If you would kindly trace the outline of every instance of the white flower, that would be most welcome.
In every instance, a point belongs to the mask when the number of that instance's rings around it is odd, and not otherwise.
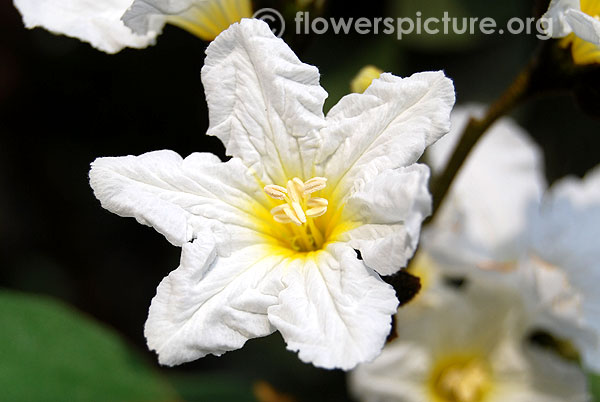
[[[566,38],[560,43],[564,47],[571,46],[571,50],[574,62],[578,64],[600,63],[600,1],[596,0],[552,0],[548,10],[542,18],[548,21],[546,32],[555,38]]]
[[[154,43],[166,23],[177,25],[206,40],[212,40],[232,23],[252,14],[250,0],[104,0],[100,1],[88,0],[13,0],[16,7],[23,16],[24,23],[27,28],[42,27],[56,34],[62,34],[82,40],[107,53],[115,53],[126,47],[143,48]]]
[[[428,255],[433,261],[420,267],[428,276],[432,270],[442,271],[442,275],[435,273],[437,278],[447,275],[462,275],[471,281],[501,283],[518,289],[527,296],[530,311],[536,311],[536,321],[539,328],[575,344],[586,367],[600,372],[600,300],[594,285],[600,277],[600,248],[596,245],[600,234],[600,168],[587,176],[585,180],[566,179],[556,184],[545,194],[541,154],[517,125],[506,121],[492,128],[473,151],[456,180],[435,222],[423,234],[420,252]],[[466,121],[460,108],[453,112],[453,131],[429,149],[429,155],[434,172],[444,165],[457,129]]]
[[[412,255],[417,244],[421,222],[430,210],[427,166],[414,164],[426,147],[447,132],[454,95],[452,83],[440,72],[419,73],[404,79],[385,73],[362,94],[347,95],[324,117],[322,108],[326,93],[319,85],[318,69],[300,62],[291,50],[261,21],[244,20],[225,31],[209,46],[202,76],[210,113],[209,135],[220,137],[233,159],[224,163],[212,154],[196,153],[184,159],[170,151],[153,152],[136,157],[101,158],[93,162],[89,181],[104,207],[122,216],[129,216],[156,229],[182,250],[181,265],[162,281],[153,300],[145,330],[149,347],[158,352],[160,363],[172,365],[239,348],[249,339],[280,331],[290,350],[298,351],[301,359],[321,367],[347,369],[377,356],[390,329],[390,318],[398,306],[393,289],[378,277],[398,271]],[[358,260],[354,249],[361,250],[363,261]]]
[[[495,123],[475,147],[456,177],[435,221],[424,234],[422,248],[442,259],[445,265],[454,265],[459,268],[474,266],[485,269],[500,269],[505,265],[513,263],[522,254],[527,231],[529,214],[537,209],[546,186],[543,171],[542,153],[525,131],[509,118],[504,118]],[[428,150],[427,157],[433,171],[438,172],[442,170],[470,116],[479,116],[483,110],[482,106],[457,107],[452,114],[452,131]]]
[[[552,37],[559,38],[564,37],[573,32],[577,36],[584,40],[600,45],[600,22],[596,12],[600,5],[597,0],[552,0],[547,13],[542,17],[551,21],[549,28]]]
[[[445,402],[543,402],[588,401],[585,376],[577,366],[528,342],[527,336],[531,317],[522,304],[518,293],[490,287],[472,289],[464,294],[446,295],[446,300],[436,308],[426,309],[414,309],[412,304],[400,309],[396,318],[400,325],[397,338],[385,347],[381,355],[373,363],[361,365],[349,374],[351,392],[363,402],[424,402],[428,401]]]
[[[520,261],[522,271],[532,279],[538,299],[546,306],[553,315],[564,320],[563,325],[557,326],[556,331],[562,331],[561,335],[572,340],[580,350],[584,364],[595,372],[600,372],[600,294],[597,288],[600,278],[600,248],[598,242],[600,238],[600,166],[586,175],[585,179],[566,178],[554,184],[544,199],[538,214],[533,217],[529,252]]]

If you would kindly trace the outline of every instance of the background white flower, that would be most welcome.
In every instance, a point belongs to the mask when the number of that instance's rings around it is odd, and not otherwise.
[[[250,0],[104,0],[100,1],[88,0],[13,0],[15,6],[23,16],[24,25],[28,28],[42,27],[56,34],[62,34],[82,40],[107,53],[115,53],[126,47],[143,48],[153,44],[167,22],[181,27],[206,40],[212,40],[232,23],[252,15]]]
[[[596,286],[600,279],[600,249],[598,241],[600,237],[600,166],[581,179],[571,177],[563,179],[553,185],[545,196],[538,213],[532,217],[532,226],[529,252],[520,262],[523,273],[529,276],[534,285],[536,296],[549,309],[551,313],[565,321],[554,329],[564,336],[573,341],[579,349],[584,364],[595,372],[600,372],[600,295]]]
[[[518,289],[526,296],[530,311],[536,311],[536,322],[539,328],[574,344],[587,368],[600,371],[600,301],[594,287],[600,271],[600,252],[596,239],[600,238],[600,168],[590,172],[583,181],[572,178],[564,179],[554,184],[545,194],[541,154],[522,129],[507,119],[492,128],[474,150],[456,180],[435,222],[424,231],[420,252],[427,255],[429,261],[422,263],[415,261],[417,276],[433,276],[438,283],[446,275],[462,276],[473,282],[492,282]],[[453,113],[454,130],[429,149],[428,155],[434,171],[440,169],[451,149],[455,134],[465,123],[469,111],[458,108]]]
[[[565,38],[559,43],[564,47],[571,47],[571,51],[575,64],[583,64],[600,63],[600,1],[596,0],[552,0],[548,10],[542,18],[548,19],[547,31],[553,38]]]
[[[172,365],[240,348],[247,339],[280,331],[290,350],[298,351],[301,359],[321,367],[347,369],[374,358],[380,351],[390,328],[390,318],[398,306],[393,289],[378,277],[398,271],[412,255],[419,237],[420,223],[430,211],[427,167],[415,163],[426,147],[447,132],[454,93],[452,83],[440,72],[419,73],[404,79],[385,73],[362,94],[347,95],[324,117],[322,108],[326,93],[320,86],[317,68],[301,63],[290,49],[261,21],[244,20],[225,31],[208,48],[202,76],[209,107],[210,126],[207,134],[220,137],[232,159],[224,163],[212,154],[195,153],[183,159],[171,151],[156,151],[136,157],[100,158],[91,165],[90,182],[103,207],[122,216],[129,216],[155,228],[182,251],[181,266],[163,280],[152,303],[145,331],[149,347],[158,352],[161,363]],[[358,260],[354,248],[361,250],[364,261]]]
[[[488,287],[477,287],[460,294],[445,293],[445,301],[435,308],[416,308],[411,304],[399,310],[397,318],[399,324],[398,337],[385,347],[381,355],[373,363],[360,365],[349,376],[351,392],[362,402],[423,402],[427,401],[454,402],[543,402],[588,401],[585,376],[574,363],[567,361],[528,342],[527,337],[531,322],[531,318],[517,291],[510,291],[506,288]]]
[[[435,221],[424,233],[423,244],[425,249],[441,258],[445,265],[454,265],[458,268],[472,267],[499,269],[506,264],[513,264],[523,251],[527,232],[529,214],[537,209],[546,186],[543,170],[542,152],[525,131],[509,118],[504,118],[494,124],[472,151],[455,180]],[[441,172],[470,117],[480,115],[484,109],[480,106],[470,105],[456,108],[452,114],[452,131],[428,150],[427,159],[433,172]]]

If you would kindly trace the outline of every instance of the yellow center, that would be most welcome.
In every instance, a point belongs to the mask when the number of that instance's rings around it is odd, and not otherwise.
[[[484,401],[491,387],[491,377],[489,368],[484,360],[480,358],[471,356],[454,356],[448,359],[444,359],[433,369],[430,381],[430,388],[434,402],[480,402]]]
[[[322,177],[311,178],[305,182],[296,177],[287,182],[286,187],[271,184],[264,187],[265,192],[269,197],[285,202],[270,210],[274,221],[287,226],[285,230],[281,233],[285,243],[293,250],[305,252],[318,250],[322,248],[326,240],[326,233],[316,225],[315,219],[327,213],[328,203],[327,199],[313,196],[313,194],[325,188],[327,179]]]
[[[571,51],[574,63],[581,65],[600,63],[600,47],[594,43],[588,42],[578,37],[573,33],[560,40],[560,46],[566,48],[571,47]],[[600,0],[580,0],[581,11],[598,20],[600,20]]]

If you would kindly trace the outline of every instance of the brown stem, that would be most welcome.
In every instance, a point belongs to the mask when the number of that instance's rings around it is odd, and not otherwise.
[[[534,61],[520,73],[514,81],[498,100],[491,105],[482,119],[472,117],[463,131],[459,142],[455,148],[451,157],[442,175],[433,179],[432,187],[433,201],[433,210],[429,222],[433,220],[450,188],[453,181],[470,152],[478,141],[486,131],[496,120],[509,112],[517,104],[529,95],[531,88],[531,76],[535,66]]]

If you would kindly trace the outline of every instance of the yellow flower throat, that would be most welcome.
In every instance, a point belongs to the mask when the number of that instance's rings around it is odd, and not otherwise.
[[[276,200],[282,200],[286,202],[275,207],[270,211],[275,221],[284,224],[289,224],[293,234],[290,244],[295,251],[312,251],[320,249],[326,240],[315,224],[314,219],[327,213],[328,199],[311,196],[316,192],[325,188],[327,179],[322,177],[314,177],[305,182],[296,177],[287,181],[287,187],[271,184],[264,187],[265,194]]]

